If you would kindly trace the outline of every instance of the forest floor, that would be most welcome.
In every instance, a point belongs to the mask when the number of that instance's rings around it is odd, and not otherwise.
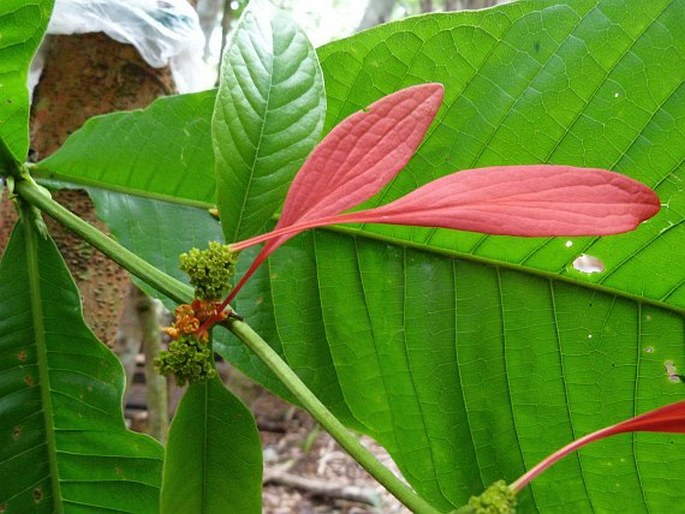
[[[350,457],[339,446],[308,414],[287,404],[264,389],[252,405],[262,437],[265,463],[265,482],[263,496],[263,512],[268,514],[313,513],[368,514],[375,513],[410,513]],[[396,467],[385,450],[370,438],[362,436],[361,441],[382,462],[399,475]]]

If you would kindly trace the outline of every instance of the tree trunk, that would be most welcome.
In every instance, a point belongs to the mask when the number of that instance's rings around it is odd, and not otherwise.
[[[159,373],[154,365],[154,361],[161,351],[161,334],[159,324],[158,306],[151,298],[141,291],[137,289],[137,300],[136,304],[137,316],[142,335],[142,345],[145,358],[146,393],[148,415],[147,424],[147,433],[164,443],[166,438],[169,422],[167,384],[166,378]]]
[[[130,110],[145,107],[157,97],[174,93],[175,89],[169,68],[154,69],[143,60],[133,46],[119,43],[100,33],[50,38],[42,76],[34,92],[31,116],[31,147],[38,159],[45,158],[59,148],[70,134],[76,130],[91,116],[119,110]],[[131,287],[127,272],[56,223],[47,220],[52,235],[66,260],[81,292],[86,320],[100,340],[111,345],[119,344],[117,353],[138,354],[142,338],[129,338],[124,344],[116,337],[121,315]],[[58,192],[52,195],[65,206],[103,231],[107,228],[96,218],[94,206],[85,192],[72,190]],[[143,309],[136,321],[147,334],[153,325],[159,333],[158,323],[151,319],[151,310]],[[166,401],[163,397],[156,405],[158,412],[150,413],[150,419],[166,418],[159,422],[159,431],[155,435],[159,438],[167,417]],[[149,374],[147,383],[156,390],[148,393],[154,397],[166,394],[166,383],[161,385]],[[131,348],[122,348],[122,343]]]
[[[391,16],[397,0],[369,0],[365,12],[357,29],[359,31],[387,22]]]
[[[45,158],[62,145],[66,138],[92,116],[116,110],[141,108],[159,96],[173,92],[173,83],[169,69],[155,70],[147,65],[132,46],[118,43],[101,34],[49,37],[44,70],[39,83],[34,92],[31,116],[31,140],[32,156],[38,159]],[[61,251],[81,291],[86,321],[103,342],[113,344],[124,300],[128,291],[129,276],[117,265],[51,220],[47,219],[52,235]],[[79,191],[55,192],[54,197],[80,216],[102,229],[107,228],[96,219],[94,208],[87,195]],[[16,218],[13,206],[5,200],[0,206],[0,249],[4,248],[9,234],[9,224]]]
[[[34,92],[34,100],[31,113],[31,145],[38,159],[45,158],[59,148],[70,134],[76,130],[91,116],[119,110],[127,110],[144,107],[157,97],[174,91],[170,70],[155,70],[145,63],[133,47],[115,42],[102,33],[69,36],[58,36],[51,38],[42,76]],[[55,223],[49,222],[51,232],[67,261],[81,291],[86,320],[100,339],[109,344],[113,343],[129,285],[128,274],[110,260]],[[54,194],[58,201],[63,200],[66,206],[101,229],[107,228],[96,219],[94,208],[86,193],[78,191],[65,191]]]

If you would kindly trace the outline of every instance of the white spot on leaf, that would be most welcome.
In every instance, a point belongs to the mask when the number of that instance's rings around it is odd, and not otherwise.
[[[655,350],[654,347],[650,346],[648,346],[644,348],[644,352],[647,353],[654,353]]]
[[[567,248],[571,248],[573,245],[573,241],[569,240],[568,239],[565,243],[565,247]]]
[[[681,376],[677,373],[677,369],[673,361],[669,360],[664,362],[665,369],[668,379],[673,383],[677,383],[681,382]]]
[[[604,263],[598,258],[590,255],[582,254],[573,261],[573,267],[578,271],[589,274],[603,272],[605,269]]]

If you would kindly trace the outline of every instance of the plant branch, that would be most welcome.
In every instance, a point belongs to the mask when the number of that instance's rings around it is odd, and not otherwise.
[[[266,364],[270,369],[288,388],[314,418],[341,446],[346,451],[380,483],[401,502],[413,512],[419,514],[435,514],[440,512],[419,496],[376,459],[360,442],[323,404],[307,387],[295,373],[267,343],[247,324],[238,320],[231,319],[221,324],[232,332]]]
[[[48,214],[96,248],[101,251],[128,271],[178,303],[187,303],[191,301],[193,296],[193,288],[169,276],[118,243],[65,208],[28,181],[21,180],[16,183],[16,191],[24,200]]]
[[[258,356],[295,396],[305,408],[356,461],[401,502],[417,514],[439,514],[437,510],[417,494],[377,460],[359,441],[323,404],[271,347],[246,323],[233,319],[222,323]],[[51,216],[136,276],[179,303],[189,303],[193,297],[193,291],[191,287],[167,275],[119,244],[66,209],[48,196],[32,183],[23,180],[16,183],[16,190],[21,198]]]

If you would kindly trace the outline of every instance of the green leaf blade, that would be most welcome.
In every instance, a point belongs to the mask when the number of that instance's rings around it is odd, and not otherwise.
[[[171,426],[167,446],[161,501],[161,513],[191,512],[201,514],[236,512],[257,514],[261,512],[262,453],[260,440],[255,421],[247,408],[225,388],[217,377],[206,382],[191,385],[182,399]]]
[[[227,46],[221,69],[221,81],[212,123],[212,136],[216,162],[218,205],[227,241],[236,241],[256,234],[268,223],[281,201],[289,184],[298,168],[318,141],[324,121],[326,106],[321,70],[314,50],[303,32],[291,19],[264,0],[252,1],[244,12]]]
[[[626,14],[626,4],[607,2],[517,2],[486,11],[426,16],[383,26],[325,46],[319,50],[329,95],[326,130],[375,97],[421,81],[432,80],[447,84],[441,119],[413,159],[392,185],[369,206],[387,203],[432,180],[458,170],[484,166],[547,163],[613,169],[639,180],[656,189],[664,205],[661,213],[631,234],[599,239],[574,238],[568,248],[566,239],[521,239],[431,230],[368,226],[364,230],[462,254],[513,263],[529,270],[561,274],[577,282],[602,285],[612,291],[629,293],[669,305],[682,312],[685,290],[682,274],[662,273],[656,281],[651,270],[672,268],[672,261],[685,259],[685,246],[677,242],[683,238],[685,199],[681,178],[685,153],[679,142],[685,135],[685,90],[682,71],[685,67],[685,43],[677,34],[685,9],[680,1],[660,0]],[[607,274],[585,275],[573,269],[571,262],[584,252],[604,260]]]
[[[83,322],[78,293],[53,243],[37,235],[28,222],[20,222],[13,233],[0,265],[0,279],[2,319],[0,323],[0,373],[3,444],[1,455],[2,475],[15,477],[0,484],[0,504],[6,505],[10,512],[61,512],[82,507],[155,513],[158,508],[162,451],[160,446],[149,437],[129,432],[125,427],[121,407],[123,388],[123,371],[117,359],[92,333]]]
[[[312,321],[285,303],[274,318],[287,361],[296,371],[325,358],[332,362],[332,368],[308,368],[305,377],[344,420],[375,438],[388,449],[407,479],[427,499],[442,509],[462,505],[470,496],[501,477],[511,481],[552,451],[579,436],[682,397],[682,383],[670,382],[663,361],[684,362],[682,318],[673,312],[544,277],[532,277],[524,272],[456,259],[394,244],[317,231],[297,237],[269,258],[271,301],[288,295],[318,297],[326,337],[305,335]],[[625,495],[625,508],[639,509],[642,495],[657,512],[671,502],[645,486],[658,480],[664,465],[678,467],[685,458],[681,445],[663,445],[659,463],[647,453],[656,440],[642,434],[606,442],[607,448],[585,448],[579,456],[571,456],[521,494],[522,512],[557,512],[559,508],[610,510],[616,501],[612,486],[632,493]],[[336,376],[346,406],[339,410],[319,383]],[[315,256],[315,271],[302,270],[301,260]],[[261,331],[260,318],[249,317],[250,322]],[[293,266],[293,255],[299,255],[300,266]],[[680,488],[673,476],[673,491]],[[669,334],[668,342],[657,334]],[[665,436],[677,443],[678,436]]]
[[[189,206],[208,208],[215,205],[215,191],[212,150],[209,135],[211,114],[216,94],[214,90],[159,99],[144,109],[130,112],[123,112],[94,117],[86,122],[83,127],[70,136],[60,149],[34,166],[32,170],[35,176],[96,188]]]
[[[9,163],[22,162],[27,158],[29,143],[29,94],[27,82],[30,63],[42,39],[50,17],[54,0],[33,0],[29,2],[18,0],[6,0],[0,6],[0,27],[2,34],[0,41],[0,140],[0,159],[2,163],[2,173],[17,172]]]

